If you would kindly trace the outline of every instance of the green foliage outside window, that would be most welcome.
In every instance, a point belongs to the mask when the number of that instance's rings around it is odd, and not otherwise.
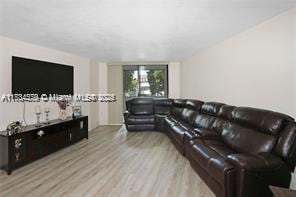
[[[155,70],[150,70],[147,72],[147,76],[148,82],[150,86],[150,89],[152,96],[164,96],[164,81],[165,79],[163,70],[157,69],[153,69]]]
[[[126,71],[124,72],[125,76],[124,83],[124,88],[125,96],[127,97],[134,96],[135,93],[136,95],[137,85],[137,80],[138,79],[134,78],[134,71]]]

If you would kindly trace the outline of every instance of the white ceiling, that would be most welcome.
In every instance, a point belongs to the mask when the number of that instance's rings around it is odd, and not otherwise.
[[[223,40],[230,36],[249,28],[296,5],[296,0],[46,0],[0,0],[0,8],[2,32],[0,34],[39,45],[57,49],[104,61],[157,61],[182,60],[194,54],[199,50]]]

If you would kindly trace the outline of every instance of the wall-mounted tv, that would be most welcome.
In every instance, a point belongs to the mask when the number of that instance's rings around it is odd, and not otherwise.
[[[12,94],[37,94],[39,95],[44,94],[51,95],[49,94],[69,95],[73,95],[73,78],[74,71],[73,66],[65,65],[37,60],[29,59],[21,57],[12,56]]]

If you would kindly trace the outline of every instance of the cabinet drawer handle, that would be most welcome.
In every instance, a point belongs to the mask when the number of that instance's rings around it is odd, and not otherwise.
[[[41,137],[42,136],[46,133],[42,130],[41,130],[37,132],[37,135]]]

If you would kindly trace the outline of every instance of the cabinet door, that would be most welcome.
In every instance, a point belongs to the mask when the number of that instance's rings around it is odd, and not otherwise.
[[[68,144],[68,138],[67,131],[65,131],[57,129],[58,130],[51,130],[50,134],[49,132],[48,134],[44,140],[45,151],[47,155],[48,154],[54,152],[64,147]]]
[[[79,120],[79,130],[81,138],[88,138],[88,122],[86,121],[89,121],[85,118],[81,120]]]
[[[30,133],[28,137],[29,141],[28,146],[28,150],[30,157],[31,160],[34,160],[41,157],[45,154],[44,140],[46,136],[46,134],[44,130],[37,130],[35,131]]]
[[[28,161],[28,150],[27,143],[28,145],[27,138],[25,135],[20,135],[22,136],[16,136],[11,139],[12,140],[11,145],[11,161],[13,166],[16,167],[20,166],[24,164]]]
[[[79,126],[79,122],[75,121],[76,122],[73,122],[71,126],[69,128],[69,141],[70,143],[74,143],[80,140],[81,139]]]

